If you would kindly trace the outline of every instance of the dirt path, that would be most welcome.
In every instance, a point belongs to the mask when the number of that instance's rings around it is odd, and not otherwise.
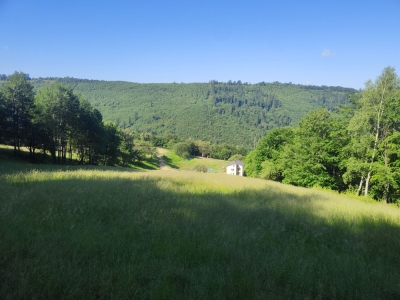
[[[157,154],[158,162],[160,170],[173,170],[170,167],[165,165],[165,163],[162,158],[162,155],[166,153],[168,151],[162,148],[157,148]]]

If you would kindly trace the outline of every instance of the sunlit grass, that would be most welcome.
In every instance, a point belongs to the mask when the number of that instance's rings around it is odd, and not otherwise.
[[[173,168],[178,168],[181,170],[193,171],[197,165],[204,165],[208,167],[210,173],[224,173],[226,166],[228,163],[227,161],[209,158],[205,158],[197,157],[192,156],[187,159],[182,158],[174,153],[173,151],[169,150],[165,150],[164,157],[164,161]]]
[[[218,174],[205,174],[189,171],[171,172],[165,171],[135,172],[109,168],[78,169],[64,168],[23,169],[11,163],[1,170],[0,181],[0,299],[60,298],[79,299],[355,299],[398,299],[400,295],[400,261],[397,256],[400,245],[400,209],[379,203],[371,204],[326,192],[295,187],[262,180]]]
[[[13,171],[32,168],[32,166],[27,165],[26,162],[32,163],[32,161],[37,169],[56,169],[61,167],[53,163],[53,159],[48,152],[44,153],[37,151],[34,159],[29,157],[29,149],[26,147],[21,147],[20,153],[16,158],[14,155],[14,149],[12,146],[0,144],[0,174],[5,169],[14,169],[9,167],[10,164],[15,164],[16,168]],[[122,169],[145,170],[155,170],[159,168],[157,157],[147,156],[142,162],[135,162],[125,167],[117,166],[112,168]],[[73,170],[77,168],[82,169],[95,169],[102,168],[102,166],[85,165],[81,165],[78,160],[77,154],[73,152],[72,161],[70,159],[68,154],[67,162],[65,167]]]
[[[180,163],[179,165],[181,170],[192,170],[198,165],[204,165],[208,167],[209,172],[216,173],[225,173],[226,169],[225,169],[228,162],[226,161],[214,159],[206,158],[194,157]]]

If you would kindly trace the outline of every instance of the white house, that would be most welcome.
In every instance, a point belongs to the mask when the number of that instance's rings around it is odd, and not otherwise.
[[[226,168],[226,173],[231,175],[244,176],[244,165],[245,165],[242,161],[236,160],[229,163],[228,164]]]

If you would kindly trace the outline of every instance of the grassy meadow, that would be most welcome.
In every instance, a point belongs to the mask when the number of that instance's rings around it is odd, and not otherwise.
[[[164,149],[159,148],[158,150],[162,156],[163,160],[167,166],[173,169],[177,169],[189,171],[193,171],[197,165],[206,165],[210,173],[225,173],[225,168],[228,162],[223,160],[201,157],[190,156],[188,160],[181,157],[176,154],[172,150]]]
[[[27,168],[27,163],[32,163],[32,160],[29,156],[29,149],[26,147],[21,147],[21,152],[17,159],[14,155],[13,146],[0,144],[0,172],[4,169],[11,171],[22,170]],[[158,159],[155,157],[146,156],[146,160],[132,164],[126,167],[121,167],[119,166],[110,168],[108,167],[94,167],[95,170],[103,169],[104,170],[111,170],[120,169],[125,171],[129,168],[135,170],[159,170]],[[33,159],[36,169],[42,170],[55,169],[59,169],[60,167],[54,164],[52,159],[49,153],[43,154],[41,150],[35,153],[35,158]],[[79,169],[93,169],[93,165],[80,165],[76,153],[73,154],[72,163],[68,156],[67,161],[69,165],[64,168],[73,168],[79,167]],[[13,167],[8,167],[10,162],[13,163]]]
[[[0,299],[400,299],[400,210],[393,206],[367,203],[326,192],[299,188],[268,181],[210,173],[154,171],[132,171],[120,168],[90,168],[19,164],[0,160]]]

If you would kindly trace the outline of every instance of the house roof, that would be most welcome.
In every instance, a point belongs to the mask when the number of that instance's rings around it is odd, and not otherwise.
[[[228,164],[227,166],[235,165],[239,165],[243,167],[244,167],[244,162],[238,160],[234,160],[236,161],[233,161],[229,163]]]

